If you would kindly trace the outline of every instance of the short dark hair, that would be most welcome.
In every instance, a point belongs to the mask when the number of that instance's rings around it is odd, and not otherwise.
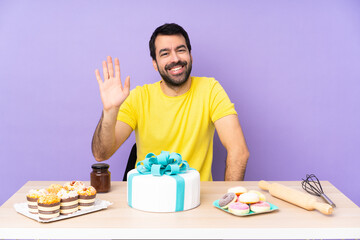
[[[156,28],[151,37],[149,43],[150,55],[154,61],[155,60],[156,60],[155,44],[155,40],[158,35],[182,35],[185,39],[188,50],[191,52],[191,47],[190,40],[187,33],[182,27],[177,24],[173,23],[167,23],[163,25],[162,25],[157,28]]]

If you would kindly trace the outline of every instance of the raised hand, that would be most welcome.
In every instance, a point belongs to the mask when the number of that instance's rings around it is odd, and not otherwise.
[[[107,62],[105,61],[102,62],[103,69],[104,81],[102,81],[99,70],[97,68],[95,72],[99,87],[101,98],[105,112],[112,109],[118,109],[125,100],[129,95],[130,91],[130,78],[131,77],[127,76],[123,86],[120,77],[120,68],[119,59],[115,57],[115,76],[114,71],[112,59],[109,55],[107,58]]]

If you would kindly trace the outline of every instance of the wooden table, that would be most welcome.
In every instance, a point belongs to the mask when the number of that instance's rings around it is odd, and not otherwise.
[[[350,238],[355,239],[360,238],[360,208],[328,182],[322,182],[324,191],[337,206],[332,215],[326,216],[317,211],[308,211],[273,197],[267,192],[260,190],[255,181],[235,182],[201,182],[201,205],[193,210],[174,213],[152,213],[144,212],[128,207],[126,199],[126,182],[112,182],[111,192],[103,194],[98,194],[98,198],[114,203],[106,209],[89,214],[50,223],[39,223],[16,212],[13,207],[14,203],[25,202],[26,193],[31,189],[45,188],[53,183],[63,184],[64,182],[29,181],[6,202],[0,208],[0,239],[12,238],[39,239],[63,239],[67,238],[108,239],[184,239],[188,238],[195,239],[269,239],[273,238],[280,239],[343,239]],[[244,217],[237,217],[215,208],[212,204],[214,200],[219,199],[229,188],[240,185],[252,189],[262,191],[270,202],[279,207],[279,211]],[[302,191],[299,181],[288,181],[280,183]]]

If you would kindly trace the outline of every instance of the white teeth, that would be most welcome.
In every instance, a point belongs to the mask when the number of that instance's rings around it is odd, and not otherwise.
[[[172,71],[177,71],[181,69],[183,67],[178,67],[176,68],[170,70]]]

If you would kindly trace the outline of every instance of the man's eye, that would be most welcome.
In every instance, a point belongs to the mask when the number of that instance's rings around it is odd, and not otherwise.
[[[165,56],[169,54],[167,53],[163,53],[159,56],[163,57],[161,56]]]

